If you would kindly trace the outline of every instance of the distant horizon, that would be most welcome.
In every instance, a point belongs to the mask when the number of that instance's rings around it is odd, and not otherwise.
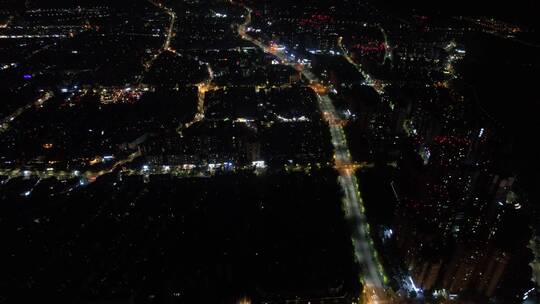
[[[487,16],[493,16],[499,18],[503,18],[513,22],[519,21],[537,27],[540,25],[540,2],[533,0],[520,0],[512,1],[512,6],[505,2],[482,0],[475,1],[459,0],[444,3],[441,7],[441,2],[424,0],[415,0],[404,2],[398,2],[390,0],[372,0],[371,3],[375,4],[382,3],[386,8],[411,9],[423,9],[427,11],[436,11],[440,13],[451,15],[464,15]]]
[[[512,1],[511,5],[505,2],[501,2],[488,0],[469,1],[465,0],[460,0],[444,3],[435,1],[421,0],[415,0],[404,2],[398,2],[391,0],[373,0],[368,1],[374,5],[381,5],[388,9],[407,10],[405,9],[430,11],[450,15],[463,15],[486,16],[491,16],[504,19],[510,22],[516,22],[537,28],[540,26],[540,2],[533,0],[520,0]],[[122,1],[116,1],[112,3],[108,1],[96,0],[60,0],[56,1],[44,0],[30,0],[30,2],[38,6],[45,6],[88,5],[93,5],[101,3],[105,3],[109,5],[119,3]],[[0,2],[0,10],[4,4],[17,4],[24,5],[25,1],[15,0],[4,0]]]

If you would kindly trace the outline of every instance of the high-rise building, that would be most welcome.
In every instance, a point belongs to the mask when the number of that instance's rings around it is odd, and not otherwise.
[[[442,280],[442,287],[452,293],[460,293],[468,290],[475,277],[477,267],[484,258],[484,252],[480,246],[467,244],[459,244],[449,262]]]
[[[493,252],[485,256],[484,262],[479,268],[477,272],[477,278],[475,281],[476,289],[479,293],[484,295],[488,297],[492,297],[498,284],[502,277],[506,268],[510,258],[508,254],[502,251],[498,250],[494,250]]]
[[[431,290],[434,288],[437,281],[439,277],[442,266],[442,259],[435,261],[431,261],[422,263],[420,267],[417,267],[416,271],[413,275],[413,279],[418,287],[427,290]]]

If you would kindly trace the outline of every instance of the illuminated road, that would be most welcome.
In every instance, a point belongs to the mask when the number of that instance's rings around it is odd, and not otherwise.
[[[209,77],[204,81],[198,84],[197,85],[198,91],[197,112],[192,120],[188,123],[182,124],[177,128],[177,132],[180,133],[185,129],[189,128],[189,127],[198,122],[203,120],[205,116],[204,109],[204,105],[205,97],[207,92],[217,90],[221,88],[212,84],[214,78],[214,74],[212,69],[207,62],[208,73]]]
[[[393,59],[391,49],[386,31],[384,29],[381,25],[378,25],[378,27],[381,32],[383,36],[385,49],[385,55],[383,60],[383,64],[385,63],[387,59],[390,60],[392,60]]]
[[[93,172],[87,171],[84,175],[88,180],[92,182],[94,181],[99,177],[103,175],[111,173],[125,165],[129,164],[130,163],[134,160],[142,155],[140,151],[136,151],[131,154],[126,158],[118,161],[113,164],[108,170],[102,170],[97,172]]]
[[[365,216],[363,203],[354,172],[351,168],[354,164],[349,151],[346,137],[338,115],[330,97],[325,90],[314,90],[318,96],[319,106],[324,118],[328,123],[334,148],[335,162],[339,175],[339,182],[344,193],[343,201],[347,218],[353,225],[353,231],[352,236],[355,256],[362,269],[364,288],[364,303],[390,303],[384,291],[384,277],[382,267],[378,261],[376,252],[369,234],[369,225]],[[252,9],[245,7],[248,13],[243,24],[238,26],[238,33],[243,39],[251,42],[265,52],[275,55],[284,65],[295,66],[295,63],[290,63],[284,53],[278,52],[247,34],[246,29],[251,22]],[[305,67],[301,73],[312,85],[322,86],[316,76]]]
[[[163,45],[161,49],[157,53],[152,56],[149,61],[144,64],[145,70],[148,72],[152,66],[155,60],[165,51],[170,51],[176,54],[176,51],[170,47],[171,40],[174,35],[174,29],[176,22],[176,16],[175,12],[171,9],[164,6],[160,3],[156,2],[152,0],[148,0],[149,3],[164,11],[170,18],[170,23],[167,29],[167,35]]]
[[[46,101],[50,99],[54,96],[53,92],[46,92],[36,100],[19,108],[16,110],[11,114],[0,121],[0,132],[4,132],[8,130],[10,126],[10,123],[26,111],[33,107],[41,107]]]
[[[342,37],[339,37],[338,41],[338,45],[341,49],[343,55],[346,60],[359,71],[364,78],[366,83],[366,84],[370,86],[375,89],[375,90],[379,95],[383,95],[384,93],[384,87],[381,83],[381,82],[373,78],[365,71],[361,65],[361,64],[355,62],[350,56],[347,49],[344,46],[342,41]]]
[[[0,169],[0,175],[4,176],[9,178],[7,179],[23,177],[36,177],[44,179],[53,177],[59,180],[64,180],[74,178],[84,178],[89,183],[94,182],[99,177],[113,172],[120,169],[142,155],[137,151],[132,153],[125,158],[112,163],[108,168],[97,171],[95,170],[91,170],[80,172],[77,170],[73,171],[57,170],[50,168],[44,170],[36,169],[30,169],[24,170],[18,169]]]
[[[174,27],[176,22],[176,15],[172,10],[168,9],[166,9],[171,18],[170,25],[168,31],[166,40],[164,46],[162,47],[166,50],[170,48],[170,44],[173,36]]]
[[[214,77],[213,71],[209,63],[204,63],[207,67],[209,77],[200,83],[197,84],[198,91],[197,112],[194,117],[190,122],[181,125],[177,128],[177,132],[181,133],[182,130],[188,128],[192,125],[204,119],[204,103],[206,92],[219,89],[212,84]],[[147,71],[149,70],[155,60],[162,52],[167,51],[179,56],[182,56],[175,49],[170,46],[174,33],[174,29],[176,22],[176,14],[172,9],[152,0],[147,0],[153,5],[165,11],[170,17],[170,24],[167,30],[167,35],[163,46],[159,53],[154,56],[145,66]]]
[[[174,28],[176,21],[176,15],[174,11],[173,10],[162,5],[162,3],[156,2],[152,0],[148,0],[148,2],[160,9],[164,10],[169,16],[170,18],[170,24],[167,30],[167,35],[164,44],[162,48],[162,51],[167,50],[169,50],[171,41],[174,34]]]

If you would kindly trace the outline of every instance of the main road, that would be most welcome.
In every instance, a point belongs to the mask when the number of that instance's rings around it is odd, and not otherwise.
[[[172,9],[165,6],[160,2],[157,2],[153,0],[149,0],[147,1],[156,7],[165,11],[168,16],[169,14],[170,20],[170,24],[166,31],[167,31],[167,35],[162,48],[162,51],[167,50],[169,50],[171,41],[174,34],[174,29],[176,21],[176,14]]]
[[[329,95],[324,90],[314,90],[317,95],[319,108],[329,125],[334,151],[335,164],[339,174],[339,183],[344,194],[343,201],[347,218],[352,224],[353,229],[352,236],[355,256],[362,269],[362,280],[364,284],[364,303],[390,303],[389,298],[386,294],[383,270],[381,265],[378,261],[377,254],[373,246],[373,242],[370,237],[369,228],[362,199],[358,187],[357,179],[354,175],[354,164],[350,154],[346,137],[339,116]],[[252,43],[267,53],[274,54],[284,65],[297,66],[288,60],[286,54],[279,52],[247,34],[247,28],[251,22],[252,9],[244,6],[247,12],[244,23],[238,26],[238,33],[243,39]],[[323,87],[317,77],[308,69],[304,67],[301,71],[302,75],[314,86]]]

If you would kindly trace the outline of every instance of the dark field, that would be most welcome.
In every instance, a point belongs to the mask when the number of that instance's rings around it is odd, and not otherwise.
[[[1,185],[0,212],[0,229],[3,235],[2,266],[4,278],[0,287],[0,302],[28,303],[37,300],[59,303],[102,303],[107,300],[121,303],[229,303],[246,295],[256,302],[307,296],[332,295],[339,297],[353,293],[358,289],[357,270],[353,261],[350,235],[343,220],[335,174],[330,170],[306,174],[271,175],[258,177],[252,175],[218,176],[210,178],[177,179],[159,176],[151,177],[150,183],[143,183],[142,177],[125,178],[120,182],[116,176],[105,176],[91,185],[81,186],[77,180],[61,182],[54,180],[12,180]]]

